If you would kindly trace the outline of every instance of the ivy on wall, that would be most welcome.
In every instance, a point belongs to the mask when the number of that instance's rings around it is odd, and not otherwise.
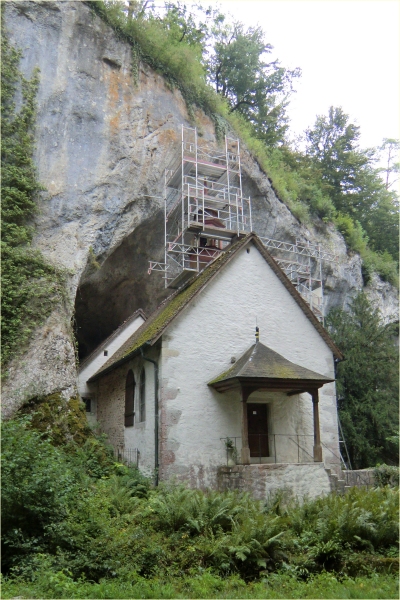
[[[1,320],[2,342],[2,364],[5,365],[25,348],[34,330],[51,312],[54,306],[64,298],[64,288],[65,274],[53,266],[47,263],[41,253],[31,247],[33,233],[32,218],[37,210],[36,200],[41,187],[37,179],[33,158],[33,131],[35,122],[36,98],[39,82],[39,74],[36,70],[30,80],[25,79],[19,69],[21,52],[9,44],[2,19],[1,64],[1,182],[2,205],[1,209],[2,223],[2,309]]]

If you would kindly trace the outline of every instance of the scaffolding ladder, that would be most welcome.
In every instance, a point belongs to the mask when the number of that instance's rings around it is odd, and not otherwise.
[[[199,272],[213,260],[236,238],[251,232],[252,227],[250,198],[243,198],[239,140],[225,136],[225,145],[224,150],[209,151],[205,145],[199,143],[197,129],[182,126],[181,154],[172,166],[165,171],[164,194],[165,225],[164,230],[165,243],[164,262],[151,261],[149,271],[160,271],[164,273],[165,286],[175,288],[180,286],[192,275]]]

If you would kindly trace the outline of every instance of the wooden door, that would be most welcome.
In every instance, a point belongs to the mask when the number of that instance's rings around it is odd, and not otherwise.
[[[248,437],[250,452],[250,457],[269,457],[268,429],[267,412],[267,404],[249,403],[247,405],[248,429]]]

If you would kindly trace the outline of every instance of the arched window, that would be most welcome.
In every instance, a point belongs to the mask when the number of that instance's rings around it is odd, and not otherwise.
[[[141,422],[145,421],[146,417],[145,393],[145,371],[143,367],[140,376],[140,383],[139,404],[139,418]]]
[[[134,376],[132,370],[129,370],[127,374],[126,380],[125,395],[125,427],[134,426],[134,405],[135,385],[135,381]]]

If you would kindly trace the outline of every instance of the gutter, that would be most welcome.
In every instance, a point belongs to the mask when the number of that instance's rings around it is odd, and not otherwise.
[[[159,480],[159,405],[158,401],[159,379],[159,368],[158,364],[155,360],[148,358],[144,356],[143,347],[140,347],[140,354],[144,360],[152,363],[154,367],[154,399],[155,421],[155,428],[154,432],[155,438],[155,486],[158,486]],[[151,345],[146,343],[145,345]]]

